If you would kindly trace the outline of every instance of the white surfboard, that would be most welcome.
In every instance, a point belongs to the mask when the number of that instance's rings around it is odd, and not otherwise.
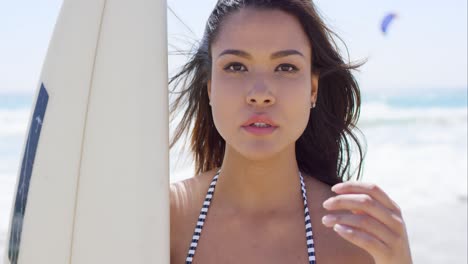
[[[72,264],[169,263],[169,187],[167,65],[166,0],[64,0],[44,64],[32,112],[22,160],[19,170],[17,189],[12,208],[12,218],[7,238],[5,264]]]

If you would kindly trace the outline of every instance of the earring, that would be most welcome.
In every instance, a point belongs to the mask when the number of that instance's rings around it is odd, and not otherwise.
[[[316,104],[315,102],[312,102],[311,109],[315,108]]]

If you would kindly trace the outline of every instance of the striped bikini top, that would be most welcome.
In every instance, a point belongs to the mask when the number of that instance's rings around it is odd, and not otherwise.
[[[197,222],[190,246],[186,260],[186,264],[192,264],[193,260],[204,224],[214,193],[216,185],[219,175],[220,171],[218,171],[214,177],[210,185],[205,199]],[[299,172],[302,194],[304,203],[305,225],[306,236],[307,242],[307,249],[309,264],[316,264],[312,229],[308,206],[307,202],[305,185],[301,173]]]

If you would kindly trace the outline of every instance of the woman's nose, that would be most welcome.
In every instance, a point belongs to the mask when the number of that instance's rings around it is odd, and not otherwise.
[[[246,98],[247,104],[253,105],[256,106],[267,106],[271,105],[275,103],[275,98],[269,90],[268,88],[263,85],[262,86],[264,87],[254,87],[249,93]]]

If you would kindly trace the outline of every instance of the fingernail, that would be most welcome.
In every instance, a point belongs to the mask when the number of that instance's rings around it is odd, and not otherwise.
[[[351,233],[351,229],[342,225],[338,224],[335,224],[333,228],[336,232],[343,233]]]
[[[326,225],[329,224],[330,224],[336,221],[336,217],[331,215],[325,215],[322,219],[322,223]]]
[[[332,199],[330,199],[326,200],[323,204],[323,207],[327,209],[330,208],[330,207],[332,203]]]
[[[335,192],[339,190],[341,187],[342,189],[343,184],[341,183],[337,184],[336,184],[330,189],[334,192]]]

